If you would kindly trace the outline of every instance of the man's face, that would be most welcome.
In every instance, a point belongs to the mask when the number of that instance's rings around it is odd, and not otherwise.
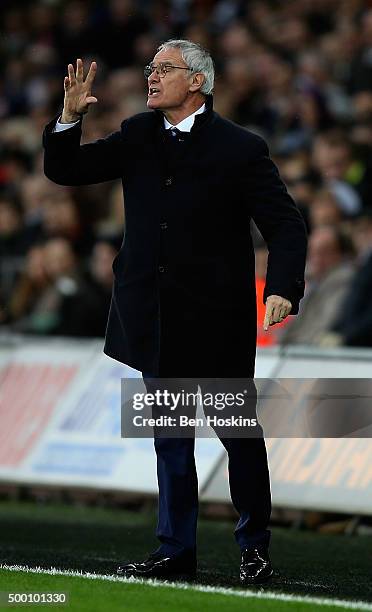
[[[154,70],[148,79],[148,90],[147,107],[151,109],[168,110],[174,109],[182,106],[192,91],[194,90],[192,73],[188,70],[174,68],[169,70],[165,76],[160,76]],[[180,49],[171,49],[169,50],[164,50],[156,54],[152,62],[157,67],[159,63],[186,68],[188,67],[182,57]]]
[[[310,275],[313,280],[320,280],[331,270],[340,263],[342,257],[335,235],[331,228],[325,227],[319,227],[321,228],[314,229],[310,237],[309,243],[308,258],[307,264]]]
[[[350,156],[350,151],[346,143],[335,144],[331,145],[321,140],[317,141],[313,149],[313,158],[314,164],[326,180],[335,179],[342,179],[347,171],[351,161]]]

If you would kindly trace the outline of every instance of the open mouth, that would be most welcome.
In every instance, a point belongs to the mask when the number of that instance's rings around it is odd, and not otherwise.
[[[154,87],[150,87],[149,90],[149,94],[148,92],[149,97],[153,97],[159,95],[161,91]]]

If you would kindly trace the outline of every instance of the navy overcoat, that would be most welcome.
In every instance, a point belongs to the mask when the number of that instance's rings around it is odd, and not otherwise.
[[[203,333],[222,344],[235,334],[234,350],[244,352],[254,365],[256,346],[255,261],[249,222],[254,219],[268,246],[269,256],[264,302],[269,294],[281,295],[293,302],[292,314],[296,314],[304,289],[304,272],[306,253],[306,229],[300,213],[281,179],[263,138],[223,118],[213,110],[212,97],[206,99],[207,111],[197,116],[189,137],[169,156],[162,112],[151,111],[135,115],[122,122],[120,130],[93,143],[81,145],[81,122],[64,132],[53,133],[56,118],[45,127],[43,138],[45,151],[44,170],[47,177],[58,184],[71,186],[91,184],[122,178],[125,203],[125,233],[122,246],[113,264],[114,281],[104,349],[106,354],[141,371],[155,371],[159,360],[161,312],[159,294],[162,287],[174,287],[179,297],[179,308],[202,313],[203,327],[195,330],[195,337],[189,340],[203,346]],[[206,330],[209,322],[219,328]]]

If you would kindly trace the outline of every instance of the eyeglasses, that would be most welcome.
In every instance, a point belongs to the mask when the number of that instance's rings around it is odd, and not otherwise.
[[[192,69],[188,67],[175,66],[171,64],[164,63],[160,63],[157,65],[151,63],[144,68],[144,75],[146,79],[155,71],[160,78],[165,77],[167,73],[174,69],[180,69],[192,71]]]

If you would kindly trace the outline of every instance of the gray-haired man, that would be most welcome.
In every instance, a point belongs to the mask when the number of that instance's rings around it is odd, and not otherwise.
[[[122,178],[125,197],[126,229],[122,247],[113,264],[115,278],[104,351],[108,355],[141,371],[147,385],[158,377],[197,380],[208,379],[253,378],[256,346],[256,307],[254,254],[249,227],[251,217],[255,220],[269,247],[269,258],[264,298],[266,305],[265,328],[298,311],[298,303],[303,295],[306,234],[302,218],[280,178],[263,139],[223,118],[213,111],[213,62],[208,52],[192,42],[174,40],[163,43],[145,72],[148,84],[147,112],[125,119],[119,131],[104,139],[80,146],[81,117],[96,100],[91,91],[97,66],[94,61],[84,81],[82,60],[77,60],[76,74],[71,63],[64,81],[65,99],[62,117],[51,122],[44,131],[45,173],[52,181],[67,185],[80,185]],[[142,562],[127,563],[119,567],[118,574],[153,577],[196,573],[196,528],[198,508],[198,491],[193,438],[155,437],[159,491],[158,549]],[[263,437],[251,438],[223,436],[221,440],[229,456],[229,481],[232,501],[240,517],[234,534],[242,552],[240,578],[243,585],[267,581],[272,574],[268,551],[270,533],[267,528],[271,509],[269,476]]]

